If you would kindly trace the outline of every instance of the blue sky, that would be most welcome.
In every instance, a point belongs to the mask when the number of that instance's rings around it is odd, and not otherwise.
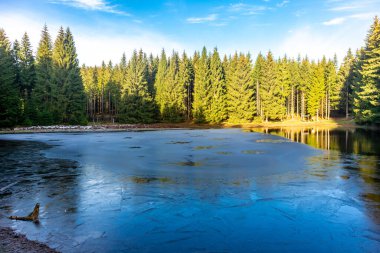
[[[11,40],[20,39],[27,30],[35,50],[39,40],[42,26],[46,23],[54,40],[60,25],[71,28],[76,42],[80,64],[99,65],[102,60],[118,62],[123,52],[129,55],[135,49],[142,48],[145,52],[157,54],[164,48],[169,52],[173,49],[180,51],[185,50],[190,54],[195,50],[199,50],[205,45],[210,51],[216,45],[221,53],[231,54],[235,51],[250,52],[254,57],[260,51],[265,53],[270,49],[277,57],[285,54],[295,58],[298,54],[307,55],[313,59],[318,59],[324,54],[331,58],[336,52],[340,60],[350,47],[355,49],[363,45],[365,36],[375,16],[380,14],[380,0],[269,0],[235,1],[228,0],[196,1],[125,0],[0,0],[0,27],[4,28]]]

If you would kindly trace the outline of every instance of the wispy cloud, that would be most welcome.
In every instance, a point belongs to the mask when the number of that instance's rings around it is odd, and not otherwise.
[[[232,4],[227,7],[227,11],[235,13],[239,13],[242,15],[254,15],[262,13],[262,12],[267,10],[271,8],[268,7],[263,5],[253,5],[242,3],[238,3],[236,4]]]
[[[216,21],[218,17],[218,15],[216,14],[210,14],[210,15],[203,17],[191,17],[186,19],[187,23],[194,24],[206,23]]]
[[[285,0],[281,2],[276,5],[278,8],[281,8],[286,6],[289,2],[288,0]]]
[[[362,11],[369,10],[378,9],[380,4],[380,0],[371,0],[351,1],[345,1],[331,0],[327,0],[326,2],[329,11],[338,12],[345,12]]]
[[[323,22],[323,25],[328,26],[338,25],[343,24],[346,20],[346,18],[344,17],[340,17],[336,18]]]
[[[365,13],[359,13],[351,15],[344,16],[331,19],[321,23],[326,26],[340,25],[343,24],[349,20],[351,19],[362,20],[366,20],[370,19],[376,15],[377,14],[372,12],[369,12]]]
[[[50,3],[68,5],[66,6],[71,6],[77,8],[93,11],[100,11],[110,13],[127,16],[129,16],[132,14],[117,9],[117,6],[113,5],[112,5],[104,0],[51,0]]]

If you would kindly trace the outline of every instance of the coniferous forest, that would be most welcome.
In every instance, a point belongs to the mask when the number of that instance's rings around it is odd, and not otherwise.
[[[4,30],[0,29],[0,127],[9,127],[20,125],[85,124],[92,122],[144,123],[193,121],[197,123],[206,123],[266,121],[276,121],[288,119],[313,120],[328,119],[333,116],[342,115],[349,117],[353,116],[356,122],[363,124],[380,124],[380,20],[376,16],[365,40],[365,45],[355,52],[349,50],[339,67],[336,57],[329,59],[322,56],[318,61],[310,60],[307,56],[294,59],[285,56],[277,58],[270,52],[263,54],[259,53],[256,59],[245,53],[221,56],[216,48],[210,52],[205,48],[192,54],[164,51],[158,56],[148,55],[142,51],[134,51],[129,60],[124,53],[119,63],[103,62],[101,66],[79,66],[74,39],[69,28],[65,29],[61,27],[54,42],[46,25],[43,28],[37,52],[33,53],[27,32],[22,38],[11,43]]]

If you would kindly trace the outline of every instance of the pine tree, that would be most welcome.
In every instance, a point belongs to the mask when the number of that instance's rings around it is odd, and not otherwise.
[[[62,92],[63,88],[66,78],[66,64],[65,45],[64,47],[65,39],[65,33],[63,27],[60,27],[58,34],[54,43],[52,55],[53,67],[53,82],[56,87],[57,95],[54,99],[54,119],[53,119],[55,123],[63,123],[64,106],[61,106],[67,103],[65,98]]]
[[[286,56],[284,58],[280,59],[279,60],[277,66],[277,77],[278,93],[275,97],[278,110],[276,119],[282,119],[284,118],[286,113],[290,116],[290,103],[289,96],[291,89],[290,90],[291,82],[291,78],[290,73],[289,62]],[[288,105],[286,108],[286,104]]]
[[[239,54],[235,53],[230,62],[227,73],[227,97],[228,113],[229,121],[234,122],[247,122],[252,120],[254,115],[256,111],[256,107],[254,99],[255,90],[255,86],[253,82],[252,73],[252,66],[251,62],[250,55]]]
[[[145,56],[141,50],[138,54],[135,50],[131,59],[128,64],[126,76],[126,88],[123,95],[123,108],[122,115],[120,119],[122,122],[135,123],[150,123],[155,121],[156,115],[156,108],[153,100],[149,93],[148,88],[147,78],[148,72],[147,60]]]
[[[15,81],[16,75],[14,67],[14,61],[12,57],[11,49],[10,43],[6,35],[4,30],[0,28],[0,127],[10,127],[14,126],[17,122],[19,117],[20,107],[20,102],[18,88]]]
[[[362,123],[380,123],[380,19],[376,16],[369,32],[366,39],[366,45],[364,50],[363,61],[360,71],[362,77],[361,84],[358,91],[356,95],[360,101],[357,115],[356,120]]]
[[[168,70],[165,78],[165,82],[163,87],[163,91],[161,95],[163,99],[161,116],[164,121],[174,122],[178,122],[183,120],[185,116],[185,112],[186,108],[184,103],[185,99],[186,93],[185,87],[180,83],[179,70],[179,58],[177,53],[173,52],[172,56],[171,56]]]
[[[150,53],[148,60],[148,90],[152,97],[154,96],[154,85],[156,78],[157,70],[158,72],[159,58],[157,57],[153,57],[152,53],[151,55]]]
[[[325,106],[326,118],[328,119],[330,118],[330,114],[331,108],[336,108],[339,103],[339,88],[337,72],[337,66],[336,55],[334,61],[330,60],[328,62],[325,69],[326,82],[325,85],[326,92],[325,93],[325,100],[326,98]]]
[[[299,115],[299,94],[298,96],[301,81],[300,70],[300,57],[299,60],[291,60],[289,67],[290,75],[290,83],[291,81],[290,88],[290,94],[288,100],[290,103],[290,115],[293,120],[294,117],[296,113],[298,117]]]
[[[185,88],[185,101],[184,101],[186,109],[186,120],[190,120],[191,115],[191,111],[193,99],[192,93],[193,95],[194,77],[194,70],[191,61],[187,56],[185,52],[184,52],[181,59],[179,67],[179,84],[183,87]]]
[[[256,59],[253,71],[253,80],[256,91],[255,93],[256,107],[256,115],[261,117],[262,115],[262,100],[260,92],[261,86],[263,82],[262,80],[263,74],[263,70],[265,62],[265,60],[262,54],[260,53],[259,53]]]
[[[213,123],[219,123],[223,121],[227,118],[226,87],[225,75],[224,71],[217,48],[215,48],[211,58],[210,65],[210,79],[211,83],[210,92],[210,108],[207,114],[207,121]]]
[[[311,76],[310,85],[307,94],[307,99],[308,113],[314,118],[315,115],[315,120],[319,120],[320,113],[321,107],[321,99],[323,98],[324,94],[325,87],[324,64],[321,62],[315,63],[313,62],[311,66]]]
[[[194,57],[194,69],[195,75],[194,82],[193,105],[193,115],[194,121],[198,123],[202,123],[207,122],[206,117],[209,108],[210,100],[210,61],[208,56],[207,49],[204,47],[200,56],[199,59],[195,59],[198,57]]]
[[[263,69],[262,84],[260,88],[260,92],[262,100],[262,104],[263,116],[266,121],[270,119],[274,120],[279,119],[284,115],[284,102],[282,98],[282,88],[278,80],[278,74],[277,65],[273,58],[272,52],[268,52]]]
[[[311,84],[311,74],[312,76],[311,69],[311,65],[307,57],[302,60],[302,61],[300,65],[300,76],[299,91],[300,95],[299,96],[300,104],[300,108],[301,120],[304,120],[306,115],[306,98],[307,92]]]
[[[161,55],[158,66],[157,71],[154,87],[155,87],[155,93],[154,91],[155,96],[155,100],[160,112],[160,115],[163,115],[165,108],[166,99],[165,96],[165,92],[166,78],[168,70],[168,63],[166,54],[164,50],[164,48],[161,53]]]
[[[49,125],[54,123],[54,101],[57,96],[57,89],[53,79],[52,44],[48,29],[45,24],[42,31],[41,37],[37,51],[36,62],[36,79],[35,88],[32,94],[32,98],[35,108],[37,115],[37,124]]]
[[[83,84],[80,74],[79,63],[77,57],[75,45],[73,37],[69,28],[67,28],[65,32],[62,27],[61,27],[54,45],[53,52],[54,81],[57,85],[58,96],[56,101],[57,117],[56,121],[72,124],[86,124],[85,109],[86,103]]]

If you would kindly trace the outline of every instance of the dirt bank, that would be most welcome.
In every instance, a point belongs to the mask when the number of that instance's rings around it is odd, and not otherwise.
[[[41,243],[27,239],[25,235],[19,234],[11,230],[13,229],[0,227],[0,253],[24,253],[28,252],[29,253],[54,253],[59,252]]]

